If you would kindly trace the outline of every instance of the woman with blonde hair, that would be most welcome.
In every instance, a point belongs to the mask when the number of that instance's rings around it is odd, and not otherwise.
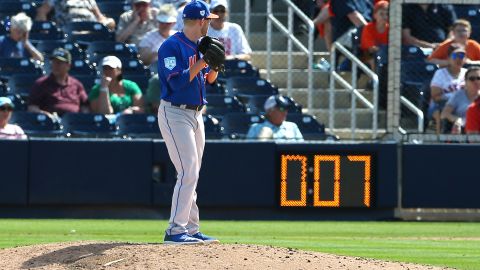
[[[10,35],[0,36],[0,57],[5,58],[31,58],[35,60],[43,61],[43,56],[32,44],[29,40],[29,33],[31,29],[32,25],[32,19],[22,12],[12,17],[10,23]]]

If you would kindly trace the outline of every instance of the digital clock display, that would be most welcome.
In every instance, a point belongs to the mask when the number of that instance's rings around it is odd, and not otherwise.
[[[372,174],[374,167],[374,160],[371,154],[346,153],[336,154],[311,153],[307,154],[301,153],[280,153],[280,162],[279,195],[281,207],[328,207],[332,208],[345,207],[357,207],[368,208],[372,206],[372,191],[373,181]]]

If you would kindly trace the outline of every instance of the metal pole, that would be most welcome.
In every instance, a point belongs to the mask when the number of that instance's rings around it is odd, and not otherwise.
[[[309,50],[308,59],[308,109],[309,113],[311,113],[313,109],[313,69],[314,39],[314,26],[312,21],[309,21],[308,25],[309,25],[308,49]]]
[[[250,15],[251,8],[251,4],[250,0],[245,0],[245,30],[244,28],[245,35],[247,40],[249,40],[250,34],[250,19],[251,13]]]
[[[356,133],[355,135],[356,127],[356,95],[352,93],[351,100],[351,139],[355,139]],[[357,65],[355,61],[352,61],[352,71],[351,84],[353,89],[357,89],[357,80],[358,70]]]
[[[267,80],[271,81],[271,74],[272,58],[271,60],[272,54],[271,42],[272,36],[272,23],[270,19],[267,19],[267,38],[266,42],[267,50],[267,62],[266,66],[267,70]],[[272,0],[268,0],[267,3],[267,14],[270,15],[272,14]]]
[[[287,43],[288,49],[288,69],[287,82],[288,96],[292,96],[293,91],[292,86],[292,46],[292,39],[288,37],[288,45]],[[288,9],[288,29],[289,33],[293,33],[293,10],[291,6],[289,6]]]
[[[333,75],[336,71],[335,72],[336,60],[336,44],[334,43],[331,48],[330,55],[330,61],[331,65],[330,68],[330,77],[329,102],[329,126],[330,132],[332,132],[334,128],[334,111],[335,95],[334,90],[335,92],[335,80]]]

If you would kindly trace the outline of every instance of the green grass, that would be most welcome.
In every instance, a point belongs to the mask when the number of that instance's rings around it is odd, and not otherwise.
[[[280,246],[338,254],[434,265],[454,267],[460,269],[480,269],[480,223],[453,223],[413,222],[311,222],[279,221],[202,221],[202,231],[220,238],[223,243],[245,243]],[[168,221],[142,220],[53,220],[21,219],[0,219],[0,248],[10,247],[43,243],[88,240],[122,241],[135,242],[162,242],[164,230]]]

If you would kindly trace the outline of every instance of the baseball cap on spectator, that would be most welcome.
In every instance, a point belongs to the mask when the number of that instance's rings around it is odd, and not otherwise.
[[[158,14],[156,18],[158,22],[163,23],[175,23],[177,20],[177,14],[178,14],[174,6],[170,4],[165,4],[160,7],[159,10]]]
[[[152,1],[150,0],[132,0],[132,4],[138,3],[141,2],[149,3]]]
[[[210,10],[212,10],[216,8],[217,6],[221,6],[226,7],[224,8],[228,10],[228,4],[226,0],[212,0],[210,4]]]
[[[195,0],[186,5],[183,11],[183,19],[188,19],[199,20],[208,18],[211,19],[220,18],[215,14],[211,14],[209,10],[208,4],[200,0]]]
[[[7,105],[11,107],[12,108],[14,108],[14,105],[10,98],[6,97],[0,97],[0,107]]]
[[[69,51],[63,48],[56,48],[52,53],[50,57],[50,59],[56,59],[61,61],[66,62],[70,64],[72,59],[71,55]]]
[[[389,7],[389,2],[384,0],[380,1],[379,0],[376,4],[375,2],[373,13],[374,14],[380,9],[384,9]]]
[[[272,95],[265,101],[264,106],[264,110],[267,111],[275,107],[282,109],[287,110],[290,108],[290,104],[289,102],[284,96],[280,95]]]
[[[122,68],[122,64],[119,58],[115,56],[107,56],[103,58],[102,62],[102,66],[108,66],[112,68]]]

